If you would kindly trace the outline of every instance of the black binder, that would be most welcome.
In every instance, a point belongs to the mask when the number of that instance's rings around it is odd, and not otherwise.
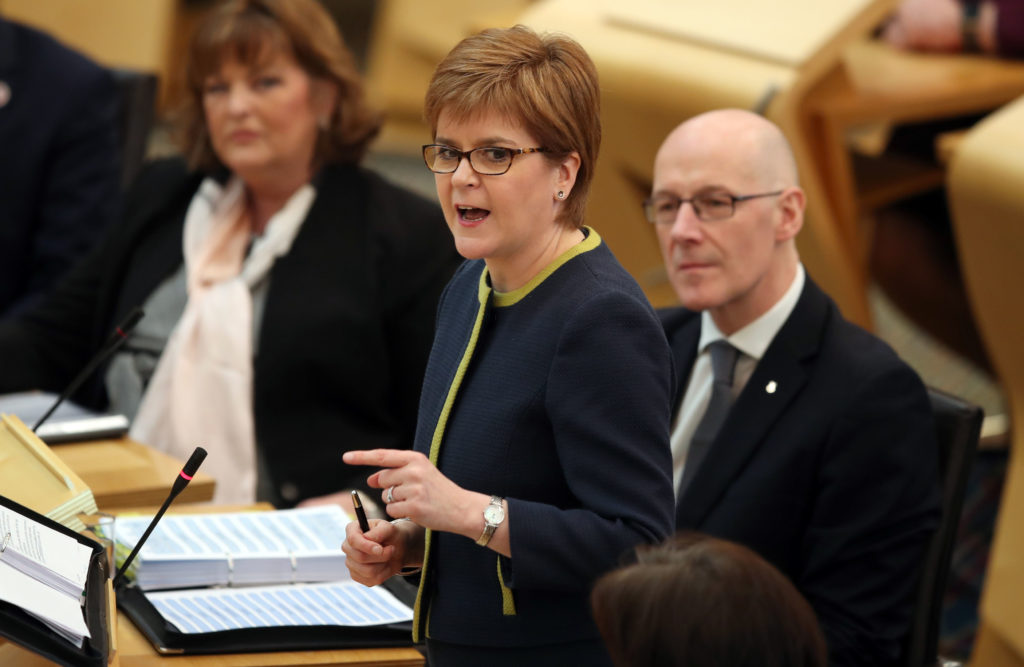
[[[128,616],[159,653],[168,655],[185,654],[206,654],[333,649],[412,646],[411,631],[412,624],[408,622],[382,625],[357,627],[335,626],[293,626],[250,628],[194,634],[180,632],[162,616],[146,597],[145,593],[133,585],[120,585],[117,591],[117,607]],[[398,581],[384,583],[385,587],[403,602],[411,606],[417,590],[397,577]]]
[[[34,511],[0,495],[0,504],[34,521],[71,537],[90,548],[92,553],[85,589],[85,621],[92,637],[85,639],[82,648],[78,648],[55,633],[47,626],[15,605],[0,600],[0,635],[5,638],[59,664],[70,667],[93,666],[104,666],[108,663],[110,620],[108,616],[108,566],[105,552],[102,545]]]

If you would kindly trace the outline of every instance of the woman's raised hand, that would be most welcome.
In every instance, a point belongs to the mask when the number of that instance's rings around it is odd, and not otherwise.
[[[370,487],[382,489],[381,497],[388,515],[397,518],[407,517],[420,526],[430,529],[469,535],[480,528],[474,524],[468,525],[467,518],[479,520],[481,509],[487,502],[487,497],[461,488],[446,477],[421,453],[405,450],[376,449],[349,451],[342,456],[347,464],[371,466],[385,468],[367,477]]]

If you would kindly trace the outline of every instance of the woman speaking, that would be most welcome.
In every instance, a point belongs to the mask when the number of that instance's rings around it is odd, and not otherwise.
[[[644,295],[593,229],[583,226],[583,212],[600,142],[599,91],[595,67],[578,43],[562,36],[542,36],[519,26],[482,32],[459,43],[436,69],[427,94],[426,115],[435,139],[422,150],[427,165],[435,174],[438,196],[457,249],[467,259],[444,291],[419,407],[415,451],[377,450],[345,453],[346,463],[384,468],[369,477],[370,486],[379,488],[393,522],[376,521],[365,535],[351,524],[344,547],[354,579],[373,586],[407,568],[422,567],[413,636],[426,639],[431,665],[610,665],[587,607],[591,583],[636,545],[659,541],[671,531],[673,510],[668,436],[672,385],[670,352],[660,326]]]

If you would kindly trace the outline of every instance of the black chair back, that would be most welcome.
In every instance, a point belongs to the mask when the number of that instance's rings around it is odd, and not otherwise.
[[[141,166],[145,157],[150,132],[153,124],[155,104],[158,85],[158,77],[152,73],[120,68],[111,69],[118,90],[119,102],[118,128],[120,133],[121,181],[122,188],[126,189],[131,185]]]
[[[935,420],[938,444],[942,518],[938,529],[929,542],[916,596],[911,629],[905,652],[907,667],[931,667],[937,664],[939,631],[942,604],[951,562],[954,541],[957,533],[967,482],[974,458],[980,434],[983,412],[979,407],[954,396],[929,388],[929,395]]]

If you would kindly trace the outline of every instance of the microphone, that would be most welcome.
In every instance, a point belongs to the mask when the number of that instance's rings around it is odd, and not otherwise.
[[[115,329],[104,344],[104,347],[123,343],[144,315],[144,311],[139,307],[134,307],[123,320]]]
[[[172,502],[188,484],[194,476],[207,454],[206,450],[197,446],[173,483],[170,493],[119,570],[113,582],[113,587],[116,589],[120,581],[142,547],[161,518]]]
[[[144,315],[144,311],[138,307],[134,307],[127,316],[116,328],[98,352],[71,382],[54,403],[37,421],[31,430],[35,432],[71,394],[75,392],[88,377],[118,349],[124,344],[128,336]]]

